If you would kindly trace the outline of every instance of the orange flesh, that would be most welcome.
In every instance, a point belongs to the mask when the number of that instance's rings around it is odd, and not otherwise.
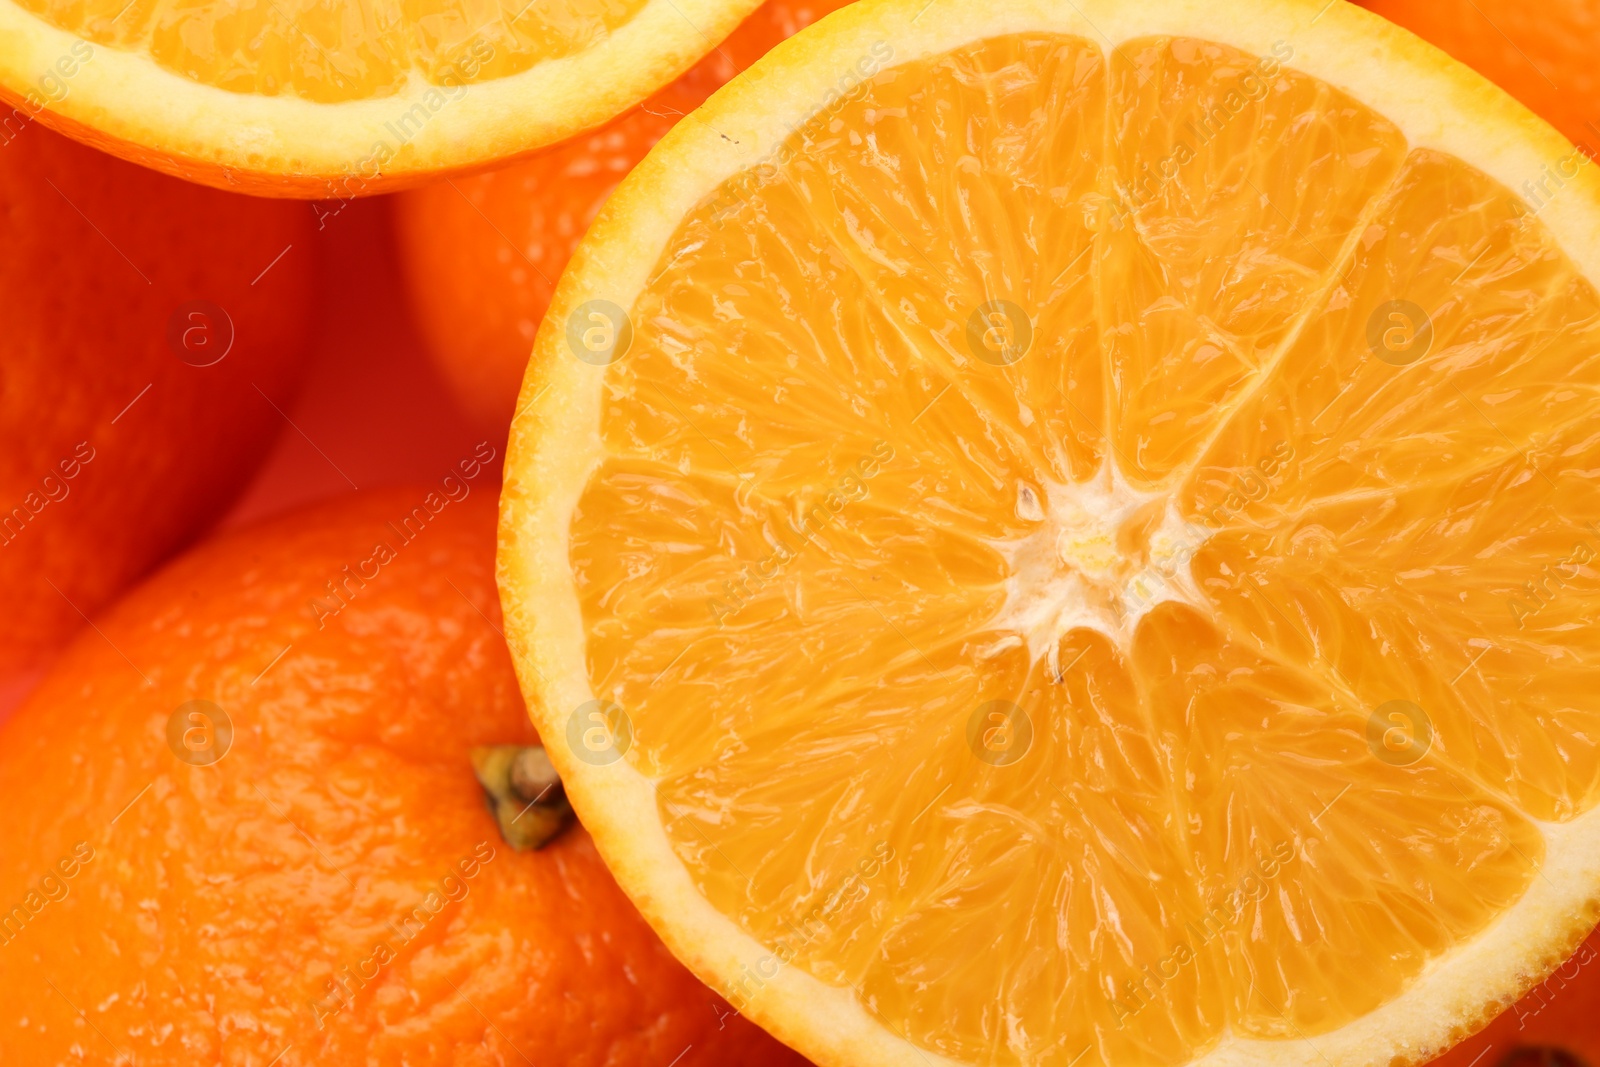
[[[1581,698],[1600,683],[1584,610],[1595,589],[1600,437],[1591,431],[1600,298],[1516,197],[1455,157],[1414,149],[1373,110],[1286,66],[1202,41],[1148,38],[1105,53],[1086,40],[1031,33],[897,66],[793,139],[774,180],[738,176],[685,219],[631,311],[635,339],[608,377],[602,432],[608,453],[571,519],[571,560],[586,623],[591,686],[631,718],[633,764],[655,780],[667,834],[709,902],[786,960],[855,992],[866,1009],[918,1045],[962,1060],[1051,1064],[1182,1063],[1231,1034],[1285,1040],[1328,1031],[1388,1000],[1431,959],[1469,938],[1522,894],[1544,858],[1539,820],[1568,820],[1594,803],[1600,724]],[[1431,720],[1432,745],[1415,763],[1396,755],[1384,706],[1401,699]],[[1431,344],[1418,344],[1383,312],[1396,299],[1431,315]],[[996,299],[1024,309],[1033,340],[1014,362],[1017,322],[972,316]]]
[[[647,0],[362,0],[329,4],[313,0],[259,0],[244,4],[217,4],[207,0],[18,0],[22,7],[55,26],[104,45],[148,53],[162,68],[196,81],[235,92],[271,96],[286,94],[328,104],[398,93],[413,72],[432,84],[449,87],[502,77],[593,47],[640,12]]]

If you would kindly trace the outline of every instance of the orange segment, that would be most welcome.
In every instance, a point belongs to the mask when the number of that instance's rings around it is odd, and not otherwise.
[[[1196,555],[1217,603],[1254,632],[1273,631],[1296,655],[1321,657],[1351,690],[1373,705],[1402,695],[1435,710],[1441,747],[1491,783],[1507,783],[1520,806],[1541,819],[1569,818],[1590,805],[1600,770],[1589,738],[1597,726],[1583,699],[1596,677],[1582,621],[1599,536],[1600,498],[1594,485],[1593,381],[1600,370],[1600,296],[1518,201],[1458,160],[1416,152],[1329,297],[1273,378],[1244,402],[1195,475],[1190,505],[1208,525],[1233,526]],[[1428,316],[1419,329],[1395,325],[1416,312],[1388,310],[1395,293]],[[1411,347],[1390,353],[1382,335],[1398,328],[1393,342],[1415,333]]]
[[[1101,381],[1092,326],[1092,290],[1084,266],[1097,209],[1094,163],[1103,139],[1104,62],[1097,49],[1080,40],[1026,36],[997,41],[986,49],[943,56],[891,90],[892,100],[864,97],[840,108],[826,134],[793,142],[794,161],[754,200],[787,230],[795,209],[816,222],[835,260],[859,276],[875,305],[916,349],[929,404],[949,384],[958,403],[998,441],[974,446],[984,451],[997,446],[1031,455],[1032,465],[1062,480],[1085,476],[1098,465]],[[1007,346],[1025,343],[1002,303],[1026,309],[1040,358],[1016,364]],[[865,150],[851,168],[830,167],[833,156],[851,152],[858,140]],[[1062,124],[1050,120],[1064,111],[1087,120]],[[967,137],[951,139],[951,122],[964,126]],[[1001,368],[996,374],[959,372],[981,367]],[[930,431],[946,441],[962,430]]]
[[[1599,308],[1587,238],[1600,232],[1600,181],[1587,171],[1538,217],[1505,184],[1555,145],[1501,96],[1377,21],[1340,6],[1274,1],[1200,15],[1183,0],[964,8],[942,0],[867,0],[784,45],[657,146],[600,217],[557,294],[522,395],[502,513],[502,589],[534,716],[548,735],[598,699],[627,721],[626,746],[556,750],[571,796],[627,889],[692,967],[822,1064],[1375,1064],[1420,1060],[1463,1034],[1577,942],[1600,894],[1591,618],[1600,509],[1593,473]],[[834,71],[885,41],[897,61],[804,123]],[[632,333],[599,359],[579,331],[597,322]]]
[[[1214,44],[1167,38],[1126,43],[1112,55],[1113,112],[1122,119],[1109,144],[1113,225],[1104,242],[1100,279],[1113,384],[1114,446],[1130,480],[1158,483],[1217,427],[1216,406],[1227,403],[1272,361],[1365,224],[1363,212],[1398,166],[1406,148],[1393,123],[1325,84],[1283,67],[1284,54],[1257,57]]]
[[[1476,932],[1521,894],[1543,856],[1543,840],[1528,819],[1466,777],[1430,761],[1402,767],[1373,757],[1367,737],[1367,707],[1296,665],[1275,662],[1187,609],[1164,604],[1150,615],[1134,655],[1172,782],[1183,783],[1175,806],[1206,916],[1216,918],[1228,1022],[1243,1033],[1282,1039],[1329,1030],[1359,1017],[1387,1000],[1428,961]]]
[[[642,324],[610,387],[619,404],[602,430],[617,451],[637,450],[671,467],[685,465],[739,479],[753,477],[773,501],[798,493],[808,507],[866,461],[906,452],[900,464],[870,464],[899,472],[892,492],[873,474],[872,498],[893,492],[889,507],[911,503],[986,538],[1022,530],[1016,519],[993,516],[990,495],[1034,473],[1038,442],[991,415],[980,397],[964,387],[947,350],[937,362],[918,348],[866,278],[831,245],[822,224],[808,215],[804,192],[775,183],[759,193],[766,210],[719,225],[713,218],[719,207],[687,223],[678,269],[641,296],[633,316]],[[708,436],[700,426],[737,426],[751,409],[767,412],[759,442],[748,432]],[[962,467],[964,478],[952,479],[936,468],[919,472],[909,465],[929,454]],[[829,483],[817,485],[818,470],[838,473]],[[947,331],[965,335],[965,318]]]

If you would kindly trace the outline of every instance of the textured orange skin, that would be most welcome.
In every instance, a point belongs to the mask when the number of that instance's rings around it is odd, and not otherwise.
[[[112,158],[33,124],[0,149],[0,520],[11,519],[0,539],[0,675],[28,666],[94,615],[107,600],[225,511],[285,424],[262,393],[285,405],[299,381],[310,339],[316,274],[312,214],[306,205],[263,201],[194,186]],[[181,361],[167,343],[169,319],[180,305],[199,298],[224,306],[235,324],[235,342],[224,359],[203,369]],[[94,458],[67,481],[61,467],[85,441]],[[253,285],[252,281],[290,244],[294,247]]]
[[[767,0],[714,51],[652,98],[599,129],[540,152],[519,163],[487,173],[432,184],[398,195],[393,202],[402,269],[414,314],[433,357],[461,403],[479,426],[504,438],[538,326],[565,265],[610,192],[677,121],[780,41],[846,4],[841,0]]]
[[[1542,0],[1536,4],[1510,0],[1359,0],[1363,6],[1408,29],[1488,77],[1579,145],[1600,151],[1600,73],[1594,58],[1600,47],[1600,8],[1590,0]]]
[[[0,735],[0,808],[7,812],[6,848],[0,855],[0,907],[11,909],[80,841],[95,854],[0,952],[0,1064],[116,1063],[119,1049],[140,1067],[239,1065],[293,1067],[557,1064],[567,1067],[699,1065],[806,1063],[730,1010],[673,959],[612,881],[586,833],[575,827],[542,851],[518,854],[502,843],[468,763],[472,744],[535,741],[502,636],[494,582],[495,488],[480,477],[407,545],[390,529],[439,486],[356,494],[212,541],[178,560],[107,612],[101,631],[83,633]],[[233,747],[211,767],[180,763],[165,741],[168,715],[189,699],[215,700],[234,723]],[[334,607],[325,584],[368,558],[381,540],[397,553],[319,629],[312,598]],[[388,925],[404,918],[465,861],[490,856],[462,878],[408,945]],[[326,983],[345,965],[370,977],[350,1007],[334,1012]],[[374,945],[382,940],[401,947],[373,976]]]

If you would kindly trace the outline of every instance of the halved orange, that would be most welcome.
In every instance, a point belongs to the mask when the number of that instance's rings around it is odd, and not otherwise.
[[[759,0],[360,0],[330,4],[307,0],[278,0],[242,5],[213,0],[0,0],[0,104],[0,145],[34,117],[114,154],[189,179],[249,193],[343,200],[505,161],[608,121],[679,75],[728,34]]]
[[[501,589],[522,682],[576,807],[625,889],[691,968],[776,1034],[822,1064],[1382,1064],[1420,1061],[1464,1035],[1564,957],[1593,923],[1600,889],[1600,643],[1592,628],[1600,585],[1600,181],[1580,153],[1492,86],[1404,32],[1341,2],[1318,0],[866,0],[782,45],[665,138],[612,198],[573,261],[536,343],[510,448],[502,508]]]

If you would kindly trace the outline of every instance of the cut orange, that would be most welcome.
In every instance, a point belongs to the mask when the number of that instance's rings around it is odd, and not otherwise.
[[[866,0],[783,44],[665,138],[614,195],[574,258],[538,337],[511,442],[502,507],[500,586],[522,681],[576,807],[625,890],[695,971],[782,1039],[824,1064],[1385,1064],[1421,1061],[1480,1025],[1573,949],[1595,919],[1600,872],[1597,583],[1600,579],[1600,179],[1573,147],[1487,82],[1397,28],[1340,1]]]
[[[287,0],[241,6],[216,0],[0,0],[0,104],[0,144],[35,117],[114,154],[193,180],[257,194],[344,200],[511,159],[607,121],[678,76],[730,32],[759,0],[370,0],[333,4]]]

